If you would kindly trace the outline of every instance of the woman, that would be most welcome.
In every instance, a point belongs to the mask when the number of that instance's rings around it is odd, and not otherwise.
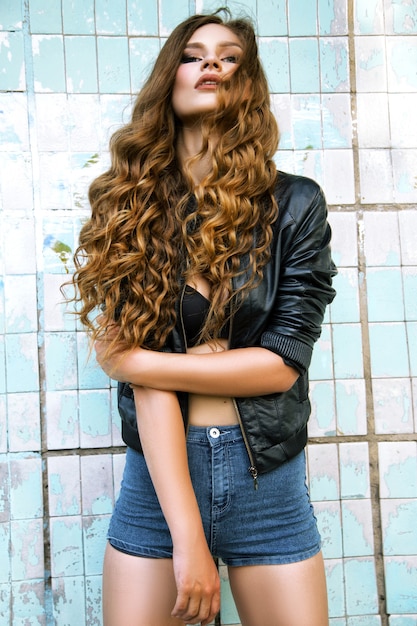
[[[110,525],[103,574],[104,626],[175,626],[211,622],[219,609],[219,579],[213,555],[228,564],[231,588],[243,626],[324,626],[328,623],[325,580],[319,537],[305,482],[306,426],[309,414],[307,369],[327,304],[334,298],[331,280],[335,272],[330,256],[330,234],[322,190],[311,180],[277,172],[272,159],[278,143],[277,127],[269,106],[268,86],[259,60],[253,27],[245,20],[222,21],[220,14],[194,16],[179,25],[170,36],[134,106],[132,121],[111,138],[112,167],[90,186],[91,218],[82,228],[74,278],[82,321],[94,339],[98,362],[107,374],[119,381],[119,407],[127,453],[121,492]],[[98,306],[104,312],[94,319]]]

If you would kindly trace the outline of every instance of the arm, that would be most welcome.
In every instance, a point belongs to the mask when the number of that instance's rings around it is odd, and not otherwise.
[[[197,503],[189,474],[183,423],[176,394],[144,388],[134,387],[134,394],[138,425],[142,446],[151,477],[163,512],[171,533],[174,548],[173,555],[174,572],[178,593],[176,602],[172,615],[185,621],[199,619],[203,626],[211,621],[219,609],[219,598],[220,586],[218,572],[208,548]]]
[[[110,360],[104,358],[105,346],[98,342],[96,346],[97,359],[100,365],[109,376],[119,381],[172,391],[183,391],[199,394],[248,397],[289,390],[298,378],[298,372],[293,368],[285,364],[280,356],[265,348],[255,347],[200,354],[184,354],[157,352],[140,349],[136,349]]]
[[[133,382],[156,388],[206,394],[247,397],[286,391],[292,387],[300,373],[304,373],[308,369],[314,344],[320,335],[325,308],[332,300],[335,293],[331,285],[335,270],[330,254],[330,228],[327,222],[327,206],[321,189],[311,180],[297,177],[290,190],[286,216],[287,224],[281,235],[280,274],[276,276],[278,287],[274,303],[269,315],[268,326],[263,332],[257,347],[239,348],[228,351],[199,354],[169,354],[135,349],[109,361],[105,360],[105,346],[96,343],[97,358],[101,366],[108,375],[116,380]]]

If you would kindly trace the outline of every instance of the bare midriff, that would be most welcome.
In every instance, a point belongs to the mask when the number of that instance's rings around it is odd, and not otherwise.
[[[188,418],[189,424],[197,426],[228,426],[239,423],[234,403],[232,398],[228,397],[199,394],[189,394],[189,413]],[[221,339],[214,344],[203,344],[188,349],[187,352],[191,354],[201,354],[227,350],[227,340]]]

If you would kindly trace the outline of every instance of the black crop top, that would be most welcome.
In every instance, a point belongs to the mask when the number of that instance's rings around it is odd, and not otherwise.
[[[201,330],[206,320],[208,312],[210,307],[210,303],[208,299],[198,291],[189,285],[185,285],[182,303],[182,316],[187,346],[192,347],[197,344]],[[227,327],[221,333],[221,338],[227,338]]]

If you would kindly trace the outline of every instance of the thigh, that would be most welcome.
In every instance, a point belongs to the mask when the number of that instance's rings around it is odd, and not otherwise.
[[[325,574],[322,556],[320,552],[313,557],[299,562],[276,565],[259,565],[236,567],[229,567],[229,577],[233,595],[243,626],[300,626],[300,624],[311,626],[328,626],[328,613]]]
[[[103,576],[103,622],[104,626],[170,626],[185,626],[182,621],[171,617],[171,612],[174,606],[176,598],[176,587],[171,559],[163,559],[147,558],[126,554],[117,550],[108,544],[105,553]]]

